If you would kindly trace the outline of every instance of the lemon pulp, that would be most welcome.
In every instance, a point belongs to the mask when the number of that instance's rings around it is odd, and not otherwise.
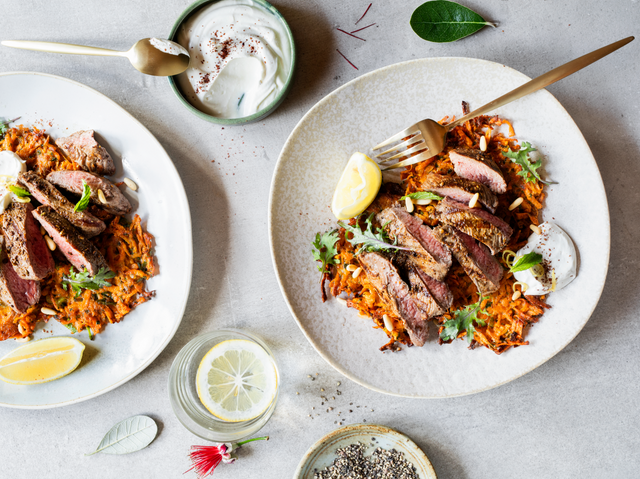
[[[46,382],[61,378],[76,369],[80,362],[85,348],[83,343],[74,338],[64,337],[55,337],[33,341],[19,347],[0,359],[0,379],[8,383],[24,385],[35,384]]]
[[[268,409],[274,398],[277,390],[277,373],[275,365],[268,353],[259,345],[252,341],[239,339],[223,341],[215,346],[203,357],[196,374],[196,383],[198,395],[202,403],[215,417],[228,422],[246,421],[257,417]]]
[[[346,220],[354,217],[363,212],[374,200],[382,184],[382,173],[377,163],[367,156],[361,153],[354,153],[351,157],[345,168],[337,185],[332,201],[332,210],[337,219],[342,220]]]

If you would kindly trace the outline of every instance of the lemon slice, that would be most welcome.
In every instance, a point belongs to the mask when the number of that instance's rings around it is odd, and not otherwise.
[[[215,346],[205,355],[200,364],[196,376],[196,384],[199,398],[203,404],[213,415],[222,420],[230,422],[246,421],[257,417],[267,409],[275,397],[278,379],[275,364],[266,351],[258,344],[248,340],[225,340]]]
[[[55,337],[33,341],[19,347],[0,359],[0,379],[9,383],[23,385],[39,384],[61,378],[75,370],[80,363],[85,347],[83,343],[74,338],[66,337]]]
[[[361,153],[354,153],[347,164],[337,185],[333,198],[331,209],[338,220],[346,220],[354,217],[363,212],[374,200],[382,184],[382,173],[377,163],[367,156]]]

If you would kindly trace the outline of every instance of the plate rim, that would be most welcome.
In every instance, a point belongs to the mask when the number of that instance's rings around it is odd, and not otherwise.
[[[272,263],[280,290],[291,315],[306,338],[318,354],[337,371],[347,378],[368,389],[391,396],[409,398],[434,399],[441,399],[465,396],[475,394],[499,387],[517,379],[529,373],[551,359],[567,347],[584,328],[599,303],[606,281],[608,273],[611,248],[611,226],[608,200],[601,173],[592,151],[582,132],[573,119],[560,102],[546,89],[539,90],[547,95],[560,109],[575,126],[578,133],[591,153],[590,159],[594,164],[600,181],[598,186],[602,193],[605,209],[607,225],[606,237],[607,241],[606,261],[601,284],[598,293],[598,299],[588,313],[587,318],[577,331],[556,351],[517,375],[503,381],[491,385],[460,393],[448,394],[441,396],[431,396],[419,394],[406,394],[388,391],[371,384],[354,376],[331,358],[312,340],[295,313],[288,294],[284,287],[280,269],[276,261],[274,241],[273,215],[274,203],[274,190],[277,180],[283,169],[283,152],[293,142],[293,138],[307,118],[311,115],[334,95],[364,78],[372,76],[386,70],[403,66],[413,63],[417,63],[437,61],[463,60],[500,66],[521,77],[525,82],[532,79],[528,76],[504,64],[483,59],[457,56],[455,57],[427,57],[400,62],[385,66],[359,76],[328,93],[310,108],[294,127],[282,148],[275,166],[270,187],[268,210],[268,223],[269,243]]]
[[[166,156],[170,166],[167,172],[178,180],[180,194],[179,198],[186,210],[185,221],[187,228],[188,243],[187,260],[188,278],[186,284],[186,293],[178,309],[181,311],[180,316],[175,325],[165,339],[144,363],[125,377],[113,384],[100,390],[84,396],[70,400],[55,403],[36,405],[19,405],[0,402],[0,407],[16,409],[49,409],[71,405],[86,401],[102,395],[123,385],[145,370],[164,350],[175,335],[183,319],[189,296],[193,270],[193,235],[190,209],[183,182],[172,159],[152,132],[122,106],[104,94],[93,88],[80,82],[58,75],[32,71],[15,71],[11,72],[0,72],[0,77],[19,75],[26,75],[46,77],[61,81],[67,82],[78,87],[85,89],[111,103],[119,110],[140,126],[145,133],[154,141]]]

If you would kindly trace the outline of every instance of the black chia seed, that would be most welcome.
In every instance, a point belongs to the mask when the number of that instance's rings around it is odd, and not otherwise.
[[[355,443],[336,450],[336,458],[332,465],[314,473],[314,479],[420,479],[415,467],[404,458],[404,454],[393,449],[387,450],[377,447],[369,457],[364,456],[366,446],[361,443]]]

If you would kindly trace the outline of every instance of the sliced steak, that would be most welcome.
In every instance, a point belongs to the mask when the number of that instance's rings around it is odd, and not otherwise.
[[[472,237],[447,225],[438,225],[434,230],[434,235],[446,244],[452,251],[454,256],[477,287],[479,292],[484,295],[497,291],[500,286],[500,281],[504,272],[502,267],[491,253],[487,247],[473,239]]]
[[[498,200],[488,187],[483,184],[464,178],[453,176],[446,176],[435,174],[428,174],[422,184],[422,188],[426,191],[430,191],[441,196],[449,197],[462,203],[468,204],[472,198],[476,193],[479,195],[478,202],[491,212],[494,213],[498,205]]]
[[[101,233],[107,227],[102,221],[86,211],[74,211],[74,205],[65,197],[49,182],[35,173],[31,172],[25,172],[18,175],[18,180],[31,194],[36,200],[44,205],[51,207],[70,222],[86,236],[91,237]]]
[[[421,276],[419,268],[411,266],[408,271],[408,277],[411,288],[411,294],[417,306],[427,317],[431,318],[445,313],[450,305],[444,308],[432,293],[429,288],[427,282],[424,281],[423,276],[432,280],[437,281],[422,272]],[[451,297],[451,302],[454,300],[449,290],[449,294]],[[446,288],[446,284],[438,282]]]
[[[6,242],[5,246],[10,260],[16,272],[22,279],[41,280],[55,269],[55,263],[37,224],[32,215],[33,207],[30,203],[14,203],[2,214],[2,225]]]
[[[75,229],[72,224],[60,215],[52,208],[48,206],[41,206],[32,212],[34,216],[44,228],[71,264],[80,272],[86,269],[92,277],[102,268],[110,269],[105,259],[98,249]]]
[[[445,311],[449,309],[453,302],[453,295],[445,282],[436,280],[423,271],[419,268],[415,268],[415,272],[419,275],[423,283],[440,308]]]
[[[85,130],[76,132],[69,136],[64,138],[60,138],[55,141],[56,145],[61,148],[68,157],[85,170],[100,175],[108,176],[115,174],[115,165],[111,157],[104,147],[98,144],[94,137],[94,130]]]
[[[436,209],[442,222],[452,226],[469,235],[488,246],[493,254],[502,250],[508,243],[513,231],[511,227],[501,219],[479,208],[470,208],[466,205],[453,200],[449,198],[444,198],[438,205]]]
[[[90,188],[91,192],[90,201],[99,206],[109,213],[116,215],[124,215],[130,212],[132,208],[130,203],[117,186],[105,178],[84,171],[60,170],[49,173],[46,179],[51,183],[56,186],[79,196],[83,195],[83,180]],[[107,203],[101,203],[98,195],[98,190],[102,190]]]
[[[434,278],[441,280],[445,277],[452,263],[451,252],[441,243],[433,235],[430,227],[424,224],[420,218],[411,215],[402,207],[386,208],[376,215],[376,219],[396,240],[399,245],[413,250],[408,255],[413,262]]]
[[[358,256],[359,262],[371,282],[386,303],[390,305],[395,313],[401,318],[413,344],[421,347],[427,339],[428,329],[428,317],[417,305],[406,283],[402,280],[398,271],[389,260],[377,253],[365,253]]]
[[[0,259],[0,300],[10,307],[18,313],[24,313],[31,306],[38,302],[41,294],[40,283],[37,281],[23,279],[17,274],[7,256],[2,252]]]
[[[507,189],[507,185],[502,172],[497,164],[490,157],[479,150],[460,148],[450,152],[449,156],[454,165],[455,172],[458,176],[481,183],[489,187],[495,193],[501,194],[505,193]]]

